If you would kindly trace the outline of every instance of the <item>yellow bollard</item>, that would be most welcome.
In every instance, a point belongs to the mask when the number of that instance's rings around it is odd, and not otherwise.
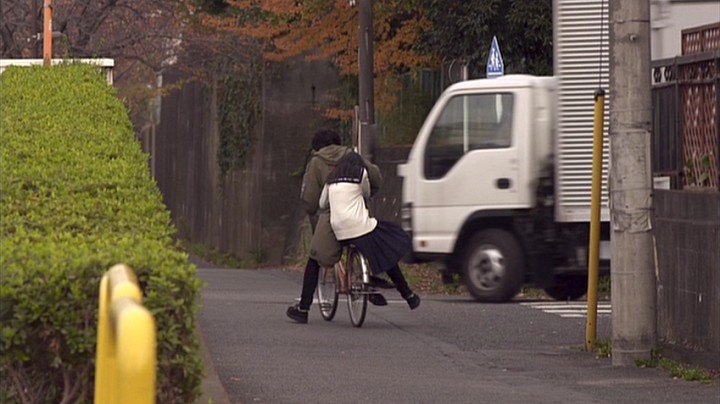
[[[109,404],[122,403],[155,403],[156,361],[156,328],[154,319],[148,310],[141,305],[142,295],[136,278],[131,268],[124,265],[114,265],[103,277],[100,285],[98,335],[95,384],[95,403]]]
[[[600,89],[595,92],[594,127],[593,154],[592,188],[591,195],[591,213],[588,272],[587,313],[586,336],[586,342],[585,346],[587,351],[594,351],[595,347],[597,324],[597,304],[599,269],[599,260],[601,196],[603,149],[603,132],[605,91]]]

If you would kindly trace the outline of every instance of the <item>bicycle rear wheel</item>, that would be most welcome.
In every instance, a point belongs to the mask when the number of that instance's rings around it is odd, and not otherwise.
[[[338,301],[338,274],[339,272],[337,266],[342,264],[338,263],[335,267],[330,268],[322,267],[320,269],[318,282],[317,295],[321,315],[324,320],[331,321],[334,317],[336,313]]]
[[[347,298],[350,317],[353,326],[357,327],[361,327],[364,321],[366,314],[368,299],[367,285],[363,281],[363,271],[362,266],[365,259],[359,251],[351,247],[348,252],[348,261],[346,269],[348,279],[349,291]]]

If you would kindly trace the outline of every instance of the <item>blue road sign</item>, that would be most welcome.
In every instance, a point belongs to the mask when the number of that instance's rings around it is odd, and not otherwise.
[[[490,52],[488,58],[486,70],[486,78],[494,78],[499,77],[504,75],[504,65],[496,37],[494,35],[492,42]]]

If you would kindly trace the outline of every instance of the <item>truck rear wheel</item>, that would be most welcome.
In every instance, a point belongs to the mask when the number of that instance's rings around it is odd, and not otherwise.
[[[504,302],[513,298],[521,288],[524,277],[524,260],[523,253],[515,237],[509,232],[498,229],[490,229],[479,232],[470,240],[464,253],[462,265],[464,280],[469,292],[479,302]]]
[[[557,276],[555,285],[544,289],[547,295],[559,301],[575,300],[586,294],[588,286],[588,282],[587,275],[560,275]]]

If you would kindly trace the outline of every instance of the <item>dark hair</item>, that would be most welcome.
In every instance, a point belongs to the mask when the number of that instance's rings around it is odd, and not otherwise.
[[[321,129],[316,132],[313,137],[312,142],[312,146],[313,150],[317,151],[327,146],[332,145],[341,145],[341,139],[338,133],[332,130],[326,129]]]
[[[340,159],[334,169],[329,174],[325,183],[347,182],[360,183],[362,179],[363,172],[367,167],[362,157],[358,154],[354,152],[349,152]]]

